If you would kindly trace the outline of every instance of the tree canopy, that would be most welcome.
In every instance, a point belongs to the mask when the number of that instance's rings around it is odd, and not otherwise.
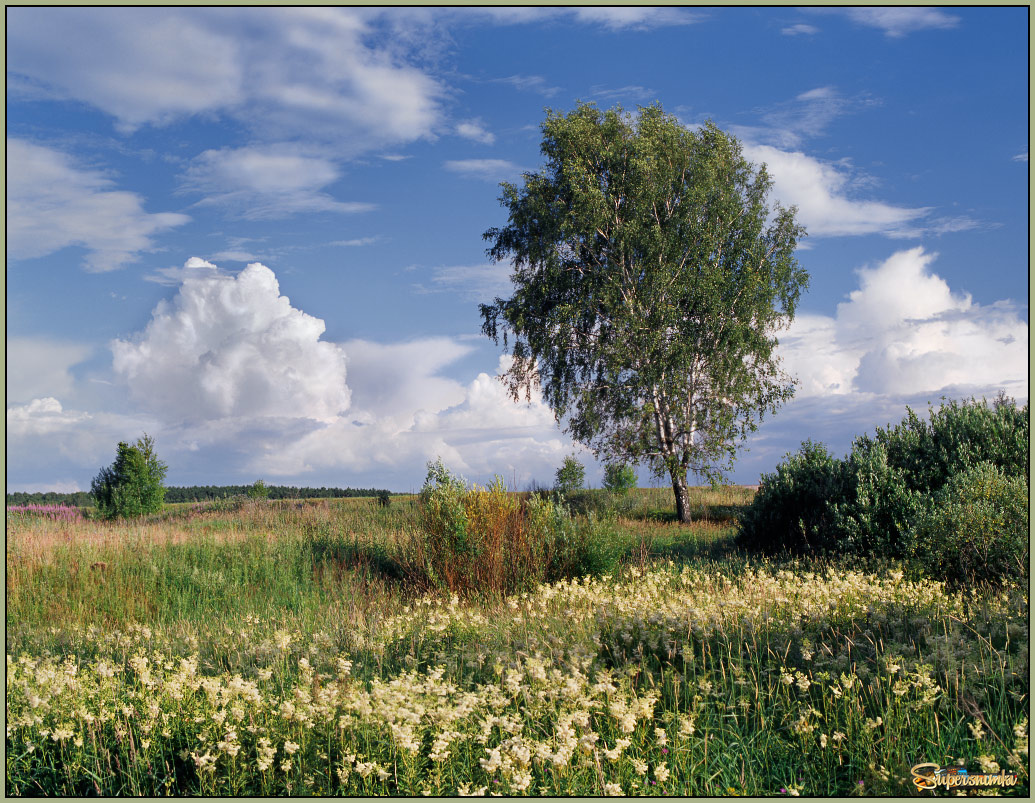
[[[612,461],[647,462],[657,475],[671,478],[679,519],[689,521],[688,472],[719,480],[731,467],[739,442],[794,392],[790,379],[779,369],[776,332],[789,323],[809,277],[792,255],[805,230],[795,222],[795,209],[766,205],[771,182],[765,167],[748,164],[736,139],[709,122],[696,130],[687,129],[657,105],[640,109],[637,116],[582,103],[568,115],[550,112],[542,126],[545,168],[524,176],[524,186],[502,183],[501,204],[510,212],[507,225],[484,232],[493,260],[512,259],[514,294],[481,307],[484,334],[512,345],[512,364],[504,378],[516,399],[539,388],[570,435]]]
[[[165,493],[163,484],[167,471],[167,465],[159,460],[154,450],[154,439],[145,434],[133,447],[125,442],[118,443],[116,459],[111,466],[102,468],[92,482],[91,491],[96,500],[98,512],[106,518],[120,518],[151,514],[161,511]]]

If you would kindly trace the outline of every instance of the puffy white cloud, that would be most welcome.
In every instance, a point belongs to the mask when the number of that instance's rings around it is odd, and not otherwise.
[[[112,343],[114,371],[128,382],[131,395],[149,409],[162,415],[168,421],[200,421],[228,418],[283,417],[331,420],[349,406],[349,390],[345,383],[346,359],[340,346],[320,340],[325,323],[290,306],[289,298],[281,295],[274,272],[259,263],[251,263],[236,277],[221,275],[203,267],[190,269],[172,302],[160,301],[145,331],[129,341],[117,340]]]
[[[485,128],[483,122],[479,119],[464,121],[457,125],[456,131],[459,136],[469,139],[482,144],[490,145],[495,142],[495,135]]]
[[[7,248],[9,256],[16,258],[41,257],[69,246],[79,246],[88,250],[83,264],[88,270],[97,272],[113,270],[135,260],[140,252],[153,249],[153,238],[156,234],[187,222],[191,218],[179,213],[149,213],[144,210],[142,197],[135,193],[113,189],[114,182],[98,170],[78,167],[67,154],[17,138],[7,138]]]
[[[445,169],[459,174],[466,177],[477,178],[490,181],[497,181],[518,177],[524,169],[508,160],[496,159],[465,159],[463,160],[449,160],[444,163]]]
[[[90,356],[93,350],[91,346],[79,343],[62,342],[39,337],[10,337],[6,344],[6,362],[7,398],[9,402],[26,403],[33,399],[49,396],[65,396],[71,392],[74,382],[70,369]]]
[[[262,219],[316,212],[352,213],[369,211],[375,208],[373,204],[357,202],[340,202],[321,190],[339,179],[340,171],[331,160],[298,152],[297,146],[279,144],[204,151],[194,160],[184,178],[184,189],[207,194],[200,204],[223,206],[245,219]]]
[[[1000,388],[1019,398],[1028,397],[1028,327],[1011,304],[1003,301],[987,306],[976,304],[969,295],[953,293],[947,283],[929,269],[936,256],[919,247],[897,252],[876,267],[859,269],[860,285],[837,309],[836,316],[802,315],[795,320],[780,346],[787,370],[800,379],[798,397],[860,394],[892,397],[940,393],[994,396]]]
[[[27,404],[8,407],[6,411],[7,432],[11,437],[20,437],[28,435],[44,435],[63,430],[90,419],[91,415],[81,412],[65,411],[59,401],[52,397],[36,398]]]

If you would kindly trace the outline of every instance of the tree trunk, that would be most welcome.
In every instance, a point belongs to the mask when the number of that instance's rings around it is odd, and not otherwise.
[[[690,500],[689,491],[685,477],[680,477],[672,476],[672,485],[676,502],[677,520],[682,523],[691,523],[690,506]]]

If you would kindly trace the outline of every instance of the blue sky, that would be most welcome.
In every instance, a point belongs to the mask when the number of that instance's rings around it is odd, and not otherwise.
[[[243,483],[419,488],[427,461],[438,456],[469,479],[549,483],[565,455],[576,451],[540,400],[515,405],[497,380],[504,352],[481,334],[477,303],[507,292],[509,267],[489,263],[481,233],[505,222],[497,184],[538,168],[543,109],[570,111],[578,100],[631,109],[657,101],[689,127],[709,119],[740,137],[749,160],[766,163],[774,180],[773,200],[795,205],[809,234],[797,255],[812,281],[781,347],[785,368],[798,379],[798,393],[747,442],[732,479],[750,484],[810,436],[843,454],[854,436],[900,419],[906,407],[974,395],[1028,397],[1028,8],[584,8],[481,9],[161,9],[7,8],[7,490],[84,490],[121,441],[153,434],[173,485]],[[590,481],[599,482],[600,470],[587,455]]]

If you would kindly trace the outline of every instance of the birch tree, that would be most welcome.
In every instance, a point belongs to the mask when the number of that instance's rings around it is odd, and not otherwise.
[[[690,521],[688,478],[691,472],[716,482],[730,470],[742,439],[794,392],[792,382],[779,367],[776,332],[789,324],[809,277],[793,256],[804,229],[795,222],[795,209],[766,205],[771,182],[765,167],[748,164],[736,139],[709,122],[696,130],[687,129],[657,105],[640,109],[637,116],[582,103],[568,115],[550,112],[542,125],[544,168],[524,175],[524,186],[502,183],[501,205],[509,212],[508,225],[485,232],[491,259],[512,261],[513,296],[480,306],[485,335],[512,347],[512,364],[503,378],[515,400],[540,390],[570,435],[610,462],[647,463],[656,475],[671,480],[679,521]]]

